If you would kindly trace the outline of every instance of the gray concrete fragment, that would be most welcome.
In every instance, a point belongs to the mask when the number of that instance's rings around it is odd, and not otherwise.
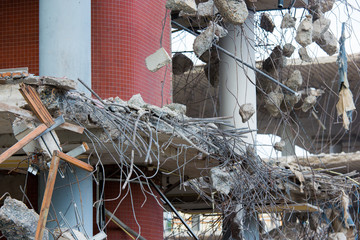
[[[328,30],[322,35],[320,39],[315,42],[319,45],[319,47],[322,49],[330,56],[334,54],[338,51],[338,42],[334,35]]]
[[[342,232],[338,232],[334,233],[330,233],[329,236],[329,240],[346,240],[348,239],[344,233]]]
[[[213,16],[214,15],[218,13],[218,10],[215,5],[213,0],[210,0],[206,2],[202,2],[198,4],[198,16],[203,17]]]
[[[305,47],[303,47],[299,49],[298,52],[301,60],[307,62],[312,62],[312,60],[310,56],[309,56]]]
[[[299,95],[291,94],[284,94],[284,100],[285,104],[289,111],[290,110],[294,107],[294,105],[300,101],[301,97],[300,93]]]
[[[264,29],[265,31],[270,32],[272,33],[275,27],[275,24],[268,13],[264,13],[261,15],[260,26],[260,27]]]
[[[219,83],[219,61],[217,61],[217,62],[209,64],[206,64],[204,67],[204,72],[210,83],[213,87],[217,87]]]
[[[223,37],[227,35],[227,30],[226,30],[219,25],[210,21],[209,25],[206,30],[202,32],[199,36],[197,36],[194,42],[193,47],[195,54],[199,57],[205,53],[212,45],[213,41],[218,41],[218,39]]]
[[[219,62],[219,58],[218,51],[216,48],[217,47],[212,46],[209,50],[206,51],[198,58],[202,61],[206,63],[217,63]]]
[[[313,41],[318,41],[321,37],[329,28],[331,21],[328,19],[324,17],[322,17],[313,22],[313,37],[312,35]]]
[[[303,79],[300,71],[299,70],[295,70],[291,75],[289,79],[284,84],[295,91],[297,91],[300,86],[302,85],[303,81]]]
[[[212,185],[218,192],[226,195],[230,193],[230,191],[233,187],[234,183],[233,183],[231,174],[225,169],[219,168],[220,167],[215,167],[211,169],[210,173],[212,184]]]
[[[253,115],[255,112],[254,106],[250,103],[246,104],[244,104],[240,106],[239,111],[240,117],[241,115],[242,121],[243,123],[247,122]]]
[[[128,107],[138,110],[142,110],[140,109],[147,107],[147,105],[144,101],[141,96],[141,94],[136,94],[132,96],[128,102]]]
[[[164,66],[172,62],[170,57],[164,48],[163,47],[157,50],[157,51],[146,58],[145,60],[147,68],[152,72],[156,72],[157,71]]]
[[[197,10],[197,8],[195,0],[167,0],[165,7],[168,9],[175,10],[181,10],[185,12],[186,13],[190,13],[188,14],[195,13]]]
[[[0,209],[0,230],[4,236],[8,239],[15,240],[34,240],[39,216],[33,209],[28,209],[26,205],[22,202],[17,200],[10,197],[7,197],[4,202],[4,205]],[[43,240],[48,240],[48,232],[46,229],[44,232]]]
[[[187,111],[186,105],[181,104],[177,103],[170,103],[172,104],[168,104],[164,106],[175,112],[179,114],[184,114],[185,116],[186,112],[186,109]]]
[[[314,106],[316,102],[316,97],[312,95],[309,95],[309,96],[305,98],[303,103],[301,107],[303,112],[306,112]]]
[[[283,151],[283,150],[285,146],[285,142],[282,140],[280,141],[275,143],[273,147],[274,147],[275,150],[279,151]]]
[[[295,50],[295,47],[290,43],[286,43],[283,47],[283,55],[287,57],[291,57],[291,56]]]
[[[311,15],[307,15],[305,19],[301,22],[297,30],[297,31],[295,39],[301,46],[306,47],[306,46],[311,44],[312,42],[312,32],[313,30],[312,17]]]
[[[84,235],[84,234],[75,229],[71,229],[72,231],[72,233],[71,233],[70,229],[68,229],[62,228],[61,230],[57,229],[55,229],[54,234],[57,238],[55,239],[59,240],[87,240],[87,239]],[[75,239],[72,234],[73,232],[75,234],[76,238],[77,239]]]
[[[31,76],[24,78],[22,81],[23,83],[31,85],[40,85],[41,83],[40,77],[36,76]]]
[[[285,67],[286,65],[286,57],[283,56],[283,52],[281,47],[280,46],[276,46],[273,50],[269,57],[266,59],[265,60],[262,65],[262,68],[268,72],[273,72],[274,70],[278,70],[277,71],[281,68]]]
[[[172,66],[173,74],[175,75],[179,75],[189,70],[193,67],[193,63],[192,60],[185,55],[181,53],[177,53],[173,56],[172,61]]]
[[[296,18],[291,16],[290,13],[286,13],[283,18],[281,24],[280,28],[282,29],[287,28],[295,28],[296,20]]]
[[[270,92],[265,98],[265,108],[267,109],[271,116],[275,117],[279,114],[280,110],[280,105],[284,98],[284,95],[281,93],[274,92]]]
[[[244,22],[248,16],[248,11],[247,6],[244,0],[214,0],[215,5],[224,19],[229,22],[235,25],[239,25],[243,23],[245,23]]]
[[[65,78],[61,78],[53,77],[43,76],[45,77],[41,77],[42,84],[51,86],[62,89],[67,90],[69,90],[76,89],[77,84],[74,80],[63,77]]]
[[[316,8],[316,7],[320,9],[322,13],[325,13],[331,10],[332,9],[334,4],[336,0],[310,0],[309,3],[310,9],[312,9]]]

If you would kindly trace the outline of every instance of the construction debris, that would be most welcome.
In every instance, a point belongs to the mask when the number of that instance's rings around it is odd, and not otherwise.
[[[38,225],[39,215],[32,209],[28,209],[26,205],[22,202],[17,200],[10,197],[7,197],[4,202],[4,205],[0,209],[0,230],[7,239],[11,239],[15,240],[20,239],[26,239],[30,240],[34,239],[37,223]],[[45,231],[42,239],[45,240],[49,239],[48,235],[48,231]]]
[[[198,16],[202,17],[206,17],[213,16],[218,13],[218,10],[215,5],[213,0],[210,0],[206,2],[200,2],[198,5]]]
[[[277,71],[285,66],[286,66],[286,57],[283,56],[283,52],[281,47],[280,46],[276,46],[273,50],[269,57],[263,61],[263,63],[262,68],[268,72],[272,72]]]
[[[272,32],[274,31],[275,25],[275,24],[268,13],[262,13],[260,23],[260,27],[264,29],[265,31],[273,33]]]
[[[283,55],[287,57],[291,57],[291,56],[295,50],[295,47],[290,43],[286,43],[283,47]]]
[[[270,92],[265,98],[265,108],[267,109],[271,116],[276,117],[280,112],[280,105],[284,98],[284,94],[280,92]]]
[[[210,83],[213,87],[217,87],[219,83],[219,61],[211,64],[209,63],[204,66],[204,72]]]
[[[288,111],[292,110],[295,105],[295,104],[299,102],[301,98],[301,94],[289,94],[285,93],[284,96],[284,101]]]
[[[309,95],[309,96],[305,98],[303,103],[301,107],[302,111],[305,112],[306,112],[313,107],[316,103],[316,97],[312,95]]]
[[[235,25],[239,25],[243,23],[244,23],[248,16],[248,11],[247,6],[244,0],[214,0],[215,5],[224,19],[229,22]]]
[[[77,85],[77,83],[73,80],[69,79],[65,77],[61,78],[44,76],[45,77],[41,77],[40,80],[43,85],[46,85],[61,89],[68,90],[72,90],[76,89]]]
[[[330,56],[331,56],[337,52],[338,50],[338,42],[334,35],[328,30],[323,34],[321,36],[316,42],[320,47],[322,49]]]
[[[313,22],[313,32],[312,39],[313,41],[317,41],[321,39],[322,35],[329,29],[331,21],[328,19],[324,17],[322,17]]]
[[[282,29],[287,28],[295,28],[296,20],[296,18],[291,16],[290,13],[286,13],[283,18],[281,24],[280,28]]]
[[[212,185],[215,189],[217,191],[222,194],[226,194],[225,195],[229,194],[230,190],[233,188],[234,184],[231,180],[232,178],[231,174],[227,169],[223,169],[219,167],[215,167],[211,169],[210,174]]]
[[[82,233],[75,229],[67,229],[63,228],[61,229],[55,229],[54,234],[57,238],[55,239],[62,240],[87,240],[87,238]]]
[[[199,57],[205,53],[211,47],[213,42],[217,42],[220,38],[225,37],[227,34],[227,30],[226,30],[219,25],[210,21],[210,22],[206,30],[202,32],[199,36],[197,36],[194,42],[193,47],[195,54]]]
[[[250,103],[246,104],[244,104],[240,106],[239,111],[240,117],[241,115],[242,121],[243,123],[247,122],[253,115],[255,112],[255,110],[252,104]]]
[[[306,47],[306,46],[311,44],[312,42],[312,34],[313,30],[312,17],[311,15],[307,15],[305,19],[301,22],[296,32],[296,35],[295,39],[301,46]]]
[[[179,75],[184,73],[184,72],[188,71],[193,67],[193,63],[192,60],[185,55],[181,53],[177,53],[173,56],[172,60],[172,64],[173,74],[175,75]]]
[[[305,47],[301,47],[298,51],[299,55],[301,60],[307,62],[312,62],[312,60],[310,56],[309,56],[306,48]]]
[[[159,49],[154,53],[146,58],[145,60],[147,68],[152,72],[156,72],[157,71],[164,66],[165,66],[170,63],[171,63],[171,59],[169,55],[163,47]]]
[[[197,9],[196,3],[195,0],[167,0],[166,5],[165,5],[167,9],[176,10],[180,11],[181,10],[185,12],[186,13],[191,14],[196,13]]]
[[[274,149],[278,151],[283,151],[283,150],[285,146],[285,142],[282,140],[280,141],[275,143],[274,145]]]
[[[300,71],[299,70],[295,70],[290,76],[290,78],[284,84],[295,91],[297,91],[300,86],[302,85],[303,81],[303,79]]]

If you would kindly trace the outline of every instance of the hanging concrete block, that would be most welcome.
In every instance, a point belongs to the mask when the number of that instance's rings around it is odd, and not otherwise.
[[[316,101],[316,97],[312,95],[309,95],[309,96],[305,98],[302,106],[301,107],[303,112],[306,112],[315,105]]]
[[[334,54],[338,51],[338,42],[334,35],[328,30],[322,35],[320,39],[315,42],[319,45],[319,47],[322,49],[330,56]]]
[[[172,62],[170,57],[164,48],[160,48],[154,53],[146,58],[145,60],[147,68],[152,72],[156,72],[157,71],[164,66]]]
[[[275,150],[279,151],[283,151],[283,150],[285,146],[285,142],[282,140],[280,141],[275,143],[273,147],[274,147]]]
[[[295,50],[295,48],[292,44],[288,43],[286,43],[283,47],[283,55],[287,57],[291,57],[291,56]]]
[[[210,82],[211,85],[216,88],[218,86],[219,82],[219,61],[212,63],[209,64],[209,63],[204,66],[204,72],[206,76]]]
[[[239,111],[240,117],[241,115],[242,121],[243,123],[247,122],[253,115],[255,112],[255,110],[252,104],[250,103],[246,104],[244,104],[240,106]]]
[[[265,60],[262,65],[262,68],[268,72],[272,72],[275,70],[277,70],[286,66],[286,57],[283,56],[283,52],[281,47],[280,46],[276,46],[273,50],[269,57],[266,59]]]
[[[301,94],[296,95],[294,94],[284,94],[284,99],[285,105],[289,111],[290,110],[294,107],[295,104],[299,102],[301,98]]]
[[[194,64],[193,64],[192,60],[185,55],[181,53],[177,53],[173,56],[172,61],[172,66],[173,74],[175,75],[179,75],[184,73],[192,68]]]
[[[202,61],[206,63],[214,63],[219,62],[219,55],[218,51],[216,47],[212,46],[209,50],[206,51],[198,58]]]
[[[198,16],[203,17],[213,16],[218,13],[218,10],[215,5],[213,0],[208,0],[210,1],[199,3],[198,6]]]
[[[301,46],[306,47],[306,46],[311,44],[312,42],[312,32],[313,30],[312,17],[311,15],[307,15],[305,19],[301,22],[297,30],[295,39]]]
[[[271,116],[276,117],[280,112],[280,105],[284,98],[284,95],[281,93],[274,92],[270,92],[265,98],[265,108],[267,109]]]
[[[239,25],[243,23],[245,23],[244,22],[248,16],[248,11],[247,6],[244,0],[214,0],[215,5],[224,19],[229,22],[235,25]]]
[[[281,24],[280,28],[282,29],[287,28],[295,28],[296,20],[296,18],[291,16],[289,13],[286,13],[283,18]]]
[[[298,52],[301,60],[307,62],[312,62],[312,60],[310,56],[309,56],[305,47],[303,47],[299,49]]]
[[[197,36],[194,42],[193,47],[195,54],[199,57],[207,51],[212,45],[213,41],[218,41],[218,39],[223,37],[227,35],[227,30],[226,30],[219,25],[211,21],[208,26],[206,30],[202,32],[199,36]]]
[[[234,186],[233,177],[231,173],[225,169],[219,167],[215,167],[210,170],[210,174],[212,185],[217,192],[218,190],[218,192],[226,195],[230,193],[231,190]]]
[[[313,41],[318,41],[321,37],[329,28],[331,22],[330,20],[325,18],[326,17],[322,17],[313,22],[313,37],[312,35]]]
[[[295,91],[297,91],[300,86],[302,85],[303,81],[303,79],[300,71],[299,70],[295,70],[291,75],[289,79],[284,84]]]
[[[265,13],[264,12],[261,16],[260,25],[260,27],[264,29],[265,31],[270,32],[272,33],[275,27],[275,25],[269,14]]]
[[[192,13],[196,13],[197,9],[196,3],[195,0],[167,0],[165,7],[168,9],[181,11],[181,10],[185,12],[190,14]]]

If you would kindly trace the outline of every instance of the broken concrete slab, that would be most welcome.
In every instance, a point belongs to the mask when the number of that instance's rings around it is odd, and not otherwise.
[[[303,103],[301,107],[302,111],[305,112],[306,112],[314,106],[316,102],[316,97],[312,95],[309,95],[309,96],[305,98]]]
[[[250,103],[246,104],[244,104],[240,106],[239,111],[240,117],[241,115],[242,121],[243,123],[247,122],[253,115],[255,112],[254,106]]]
[[[4,205],[0,209],[0,230],[4,236],[8,239],[17,240],[24,239],[29,240],[33,240],[34,238],[39,218],[39,215],[32,209],[28,209],[26,205],[22,202],[17,200],[10,197],[7,197],[4,202]],[[49,231],[45,230],[42,240],[48,240],[48,232]]]
[[[295,91],[297,91],[300,86],[302,85],[303,81],[303,79],[300,71],[299,70],[295,70],[290,76],[290,78],[284,84]]]
[[[272,32],[274,31],[275,25],[275,24],[268,13],[264,13],[261,15],[260,26],[260,27],[264,29],[265,31],[273,33]]]
[[[295,28],[296,20],[296,18],[291,16],[290,13],[286,13],[283,18],[281,24],[280,28],[282,29],[287,28]]]
[[[202,2],[198,4],[198,16],[203,17],[213,16],[218,13],[218,10],[215,5],[213,0],[210,0],[206,2]]]
[[[270,92],[265,98],[265,108],[267,109],[271,116],[276,117],[280,112],[280,105],[284,98],[284,94],[279,92]]]
[[[232,177],[230,173],[225,169],[223,169],[219,167],[215,167],[210,170],[210,174],[212,185],[218,192],[226,195],[230,193],[230,191],[233,187],[234,183],[231,181]]]
[[[210,22],[206,30],[202,32],[199,36],[197,36],[194,42],[193,47],[195,54],[199,57],[205,53],[212,45],[213,41],[218,41],[220,37],[221,38],[227,35],[227,30],[226,30],[219,25],[210,21]]]
[[[131,108],[138,110],[142,110],[140,109],[147,107],[147,105],[144,101],[141,95],[142,94],[136,94],[132,96],[128,102],[128,106]]]
[[[286,43],[283,47],[283,55],[286,57],[291,57],[291,56],[295,50],[295,47],[290,43]]]
[[[190,14],[192,13],[196,13],[197,9],[196,3],[195,0],[167,0],[165,7],[168,9],[175,10],[183,11]]]
[[[225,20],[235,25],[239,25],[243,23],[244,23],[248,16],[248,11],[247,6],[244,0],[214,0],[215,5],[224,19]]]
[[[280,46],[276,46],[273,50],[269,57],[263,62],[262,67],[265,70],[269,73],[284,67],[286,66],[286,57],[283,56],[283,52],[281,47]]]
[[[307,62],[312,62],[312,60],[310,56],[308,55],[307,50],[305,47],[303,47],[299,49],[298,52],[301,60]]]
[[[67,90],[72,90],[76,89],[77,85],[77,84],[74,80],[63,77],[64,78],[52,77],[44,76],[40,78],[42,84],[51,86],[62,89]]]
[[[168,104],[164,106],[175,112],[179,114],[181,114],[185,115],[186,113],[187,108],[186,105],[181,104],[177,103],[170,103],[172,104]]]
[[[170,63],[171,63],[171,59],[169,55],[166,50],[163,47],[157,50],[157,51],[146,58],[145,60],[147,68],[152,72],[156,72],[157,71],[164,66],[165,66]]]
[[[0,90],[0,102],[2,102],[6,103],[11,106],[22,107],[26,106],[28,104],[27,103],[21,94],[19,90],[19,84],[8,84],[4,85],[1,85]]]
[[[330,57],[338,51],[338,42],[334,35],[328,30],[321,36],[319,40],[316,41],[316,42],[322,50],[323,49]]]
[[[328,19],[324,17],[322,17],[313,22],[313,36],[312,34],[313,41],[318,41],[324,33],[328,30],[330,26],[331,20]]]
[[[301,46],[306,47],[306,46],[311,44],[312,42],[312,32],[313,30],[312,17],[311,15],[307,15],[305,19],[301,22],[296,32],[296,36],[295,39]]]
[[[184,73],[192,68],[194,64],[193,64],[192,60],[185,55],[181,53],[177,53],[173,56],[172,61],[172,66],[173,74],[175,75],[179,75]]]

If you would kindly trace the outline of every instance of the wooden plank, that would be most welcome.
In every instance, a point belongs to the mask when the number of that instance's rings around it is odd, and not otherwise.
[[[43,199],[38,223],[35,236],[35,240],[41,240],[43,239],[43,235],[45,228],[46,223],[52,196],[54,188],[57,173],[60,160],[61,159],[57,156],[56,156],[54,151],[54,153],[51,162],[50,168],[48,176],[46,185]]]
[[[0,103],[0,112],[10,112],[17,115],[25,117],[30,119],[35,120],[37,119],[36,115],[34,114],[30,111],[17,107],[8,105],[9,104]],[[77,125],[65,122],[61,125],[58,127],[74,132],[82,134],[84,130],[84,128]]]
[[[95,169],[92,166],[82,161],[68,155],[62,152],[58,151],[54,151],[54,155],[55,154],[63,160],[72,164],[87,171],[91,172]]]
[[[32,110],[41,122],[45,124],[49,127],[54,124],[54,121],[52,117],[46,108],[43,104],[38,94],[32,87],[22,83],[19,90],[31,108]]]
[[[15,144],[0,155],[0,164],[10,157],[30,142],[35,138],[45,131],[47,128],[48,127],[44,124],[41,124],[31,132]]]

